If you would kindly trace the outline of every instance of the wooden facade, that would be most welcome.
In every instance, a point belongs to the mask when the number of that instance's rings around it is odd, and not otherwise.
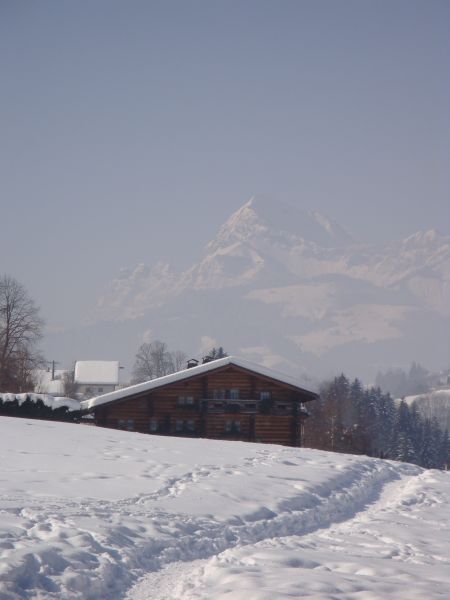
[[[122,429],[150,434],[248,441],[298,446],[302,443],[303,424],[307,414],[305,403],[316,398],[316,394],[299,387],[229,362],[223,366],[223,361],[218,361],[217,368],[208,367],[207,372],[203,372],[201,367],[185,371],[180,379],[164,383],[165,378],[153,381],[153,389],[130,388],[120,397],[95,404],[89,409],[98,426]]]

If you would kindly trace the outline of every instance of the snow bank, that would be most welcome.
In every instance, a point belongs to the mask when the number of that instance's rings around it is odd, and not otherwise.
[[[117,600],[127,593],[130,600],[161,598],[259,600],[288,597],[402,598],[409,599],[428,586],[427,599],[445,597],[449,589],[450,524],[449,519],[450,478],[447,473],[424,471],[416,466],[304,449],[246,443],[151,436],[70,424],[0,417],[1,494],[0,499],[0,599],[13,600],[20,598]],[[142,576],[146,576],[134,589],[130,587]]]
[[[14,394],[12,393],[0,393],[0,401],[7,403],[17,401],[20,407],[27,400],[35,403],[39,400],[46,406],[54,410],[63,407],[67,407],[69,411],[79,411],[81,406],[79,401],[77,400],[66,397],[55,397],[47,394],[29,393]]]

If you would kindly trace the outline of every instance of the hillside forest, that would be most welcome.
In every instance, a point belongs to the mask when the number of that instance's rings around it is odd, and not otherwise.
[[[358,454],[413,463],[426,468],[446,469],[450,461],[450,441],[448,431],[441,429],[436,417],[426,418],[420,413],[415,403],[408,405],[404,400],[394,401],[389,393],[384,393],[378,386],[365,389],[358,379],[351,381],[343,374],[321,387],[320,399],[307,405],[310,416],[305,427],[305,446],[322,450]]]

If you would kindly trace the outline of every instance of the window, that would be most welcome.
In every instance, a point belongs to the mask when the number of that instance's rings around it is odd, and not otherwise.
[[[186,420],[188,421],[181,420],[177,420],[175,424],[175,429],[177,433],[184,433],[188,432],[190,433],[195,432],[195,421],[193,420]]]
[[[128,419],[127,424],[127,430],[132,431],[134,430],[134,420],[132,419]]]
[[[98,387],[98,391],[99,393],[103,392],[103,387]]]
[[[298,407],[299,412],[307,415],[309,414],[305,404],[304,403],[300,403],[299,402]]]
[[[126,421],[122,419],[119,419],[118,422],[118,427],[121,429],[126,429]]]
[[[235,400],[239,399],[239,389],[234,388],[229,390],[229,398],[233,400]]]
[[[213,399],[218,400],[225,399],[226,395],[225,389],[214,389],[213,392]]]
[[[241,426],[240,421],[232,420],[227,420],[225,426],[225,431],[228,433],[239,433],[241,430]]]
[[[151,419],[149,426],[150,433],[151,432],[157,432],[158,430],[158,421],[155,419]]]
[[[181,406],[193,406],[194,404],[194,400],[193,396],[180,396],[178,399],[178,405]]]
[[[261,391],[259,394],[260,400],[259,407],[261,414],[269,414],[272,412],[273,404],[272,398],[271,396],[271,392],[267,391]]]

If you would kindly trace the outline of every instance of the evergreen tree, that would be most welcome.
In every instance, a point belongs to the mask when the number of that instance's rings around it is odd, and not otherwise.
[[[406,462],[416,462],[417,458],[415,448],[411,438],[411,430],[410,415],[408,405],[402,400],[397,411],[396,419],[393,431],[393,436],[391,442],[390,454],[392,459]]]
[[[414,405],[409,408],[409,431],[410,439],[414,448],[415,460],[411,462],[421,465],[420,453],[421,455],[421,449],[424,437],[424,431],[423,433],[424,424],[421,418],[419,413]]]
[[[333,382],[328,387],[325,393],[325,399],[324,412],[326,428],[326,436],[328,440],[329,449],[335,451],[346,451],[344,434],[345,430],[345,424],[348,420],[347,415],[348,411],[349,381],[342,373],[340,376],[335,378]]]
[[[389,458],[389,447],[392,437],[395,423],[396,411],[395,403],[389,394],[383,394],[380,389],[379,391],[380,395],[379,402],[377,436],[377,456],[384,458]]]
[[[367,425],[365,417],[364,398],[364,392],[362,384],[357,378],[351,384],[349,390],[348,397],[352,412],[352,421],[351,426],[348,430],[347,437],[349,444],[349,452],[365,453],[370,444],[369,443],[369,434],[367,429]]]
[[[432,452],[433,459],[431,467],[434,468],[443,468],[442,453],[442,446],[443,442],[444,434],[440,428],[438,421],[434,417],[431,420],[431,432],[430,432]]]
[[[228,355],[224,350],[222,346],[220,346],[217,348],[213,347],[203,358],[203,360],[207,359],[208,360],[215,360],[227,357]]]
[[[420,465],[426,468],[433,468],[436,463],[436,447],[433,441],[432,435],[433,429],[431,421],[428,419],[423,423],[422,432],[422,437],[420,447]]]
[[[438,468],[448,469],[450,464],[450,439],[448,430],[446,430],[442,435],[439,451],[439,461]]]

